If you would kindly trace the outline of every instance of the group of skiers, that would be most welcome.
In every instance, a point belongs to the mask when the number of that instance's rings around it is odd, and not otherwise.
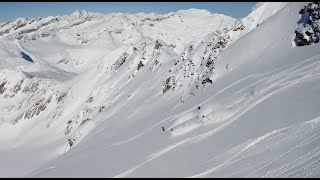
[[[165,131],[165,129],[166,128],[162,127],[162,130]],[[171,128],[171,131],[173,131],[173,128]]]
[[[162,131],[165,131],[165,129],[166,128],[162,127]],[[199,105],[198,108],[199,111],[201,109]],[[206,117],[204,116],[203,114],[202,118]],[[173,128],[171,128],[171,131],[173,131]]]

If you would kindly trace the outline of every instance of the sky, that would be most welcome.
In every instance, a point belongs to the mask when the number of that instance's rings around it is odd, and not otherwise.
[[[4,22],[13,20],[20,17],[32,18],[39,17],[51,16],[64,15],[70,14],[77,10],[85,10],[91,12],[99,12],[105,14],[113,12],[125,12],[132,13],[143,12],[150,13],[148,12],[166,13],[173,12],[179,10],[184,10],[192,8],[205,9],[211,12],[224,14],[239,19],[246,16],[250,13],[251,9],[257,2],[0,2],[0,22]]]

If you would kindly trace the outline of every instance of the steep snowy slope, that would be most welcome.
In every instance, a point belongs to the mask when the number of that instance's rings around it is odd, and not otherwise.
[[[229,34],[231,37],[231,39],[235,40],[242,37],[244,35],[263,23],[266,19],[274,14],[284,7],[289,3],[287,2],[260,2],[255,5],[252,9],[252,11],[249,15],[242,19],[237,21],[236,24],[237,24],[234,28],[232,32],[231,30]]]
[[[79,142],[85,135],[82,131],[93,125],[93,119],[105,120],[101,115],[102,111],[107,109],[116,112],[116,108],[121,108],[111,104],[118,98],[124,100],[118,93],[142,71],[157,73],[164,63],[168,67],[178,55],[155,34],[151,31],[158,31],[152,28],[145,32],[145,20],[156,24],[173,17],[166,26],[178,26],[183,22],[178,22],[175,13],[170,13],[165,15],[140,13],[131,15],[122,13],[115,13],[104,15],[82,11],[76,11],[69,16],[28,19],[23,18],[1,25],[1,65],[0,96],[1,100],[0,109],[1,134],[0,143],[2,143],[0,156],[4,163],[0,165],[0,176],[22,176],[36,168],[41,164],[64,153],[73,145]],[[189,10],[192,15],[184,18],[190,25],[198,22],[198,26],[190,27],[188,33],[199,28],[207,31],[195,32],[193,36],[200,39],[213,30],[226,26],[232,26],[235,20],[233,18],[192,9],[181,12],[187,14]],[[161,92],[164,80],[162,75],[155,84],[153,93]],[[185,35],[163,38],[168,41],[178,38],[180,43],[189,43]],[[150,84],[154,83],[156,79],[150,79]],[[142,90],[138,88],[134,89],[138,92]],[[203,19],[200,25],[198,19]],[[135,80],[134,82],[143,83]],[[140,97],[144,96],[143,92]]]
[[[93,15],[95,19],[69,29],[61,29],[63,23],[69,27],[70,21],[78,21],[79,17],[87,17],[91,13],[77,12],[71,16],[77,20],[65,18],[65,22],[54,26],[56,33],[30,42],[27,35],[18,41],[10,42],[17,31],[2,37],[1,66],[0,96],[1,100],[0,151],[0,176],[5,177],[19,176],[28,177],[278,177],[318,177],[320,165],[319,120],[319,62],[320,58],[319,43],[301,47],[293,46],[301,10],[306,3],[261,3],[245,18],[240,21],[246,26],[241,32],[234,31],[238,26],[232,18],[194,9],[161,15],[140,13],[134,15],[115,13],[104,16]],[[27,54],[34,62],[28,61],[20,52]]]

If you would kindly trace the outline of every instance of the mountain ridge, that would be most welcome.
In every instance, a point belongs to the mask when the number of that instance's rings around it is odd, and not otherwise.
[[[191,9],[163,15],[138,13],[134,14],[112,13],[103,16],[79,10],[68,16],[39,18],[26,21],[20,19],[7,30],[3,24],[0,29],[0,100],[0,145],[0,156],[4,163],[0,163],[0,176],[9,177],[187,177],[263,177],[286,176],[311,177],[318,176],[319,145],[317,141],[319,126],[318,100],[319,62],[318,43],[302,47],[293,47],[297,22],[301,18],[299,12],[307,3],[267,3],[258,4],[248,16],[239,20],[203,10]]]

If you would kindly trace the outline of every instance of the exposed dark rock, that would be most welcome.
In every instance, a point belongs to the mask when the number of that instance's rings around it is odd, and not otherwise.
[[[26,21],[25,23],[20,23],[19,21],[18,25],[13,29],[16,30],[20,28],[25,26],[26,25],[27,25]]]
[[[105,107],[106,106],[100,106],[98,112],[101,112]]]
[[[308,3],[304,8],[299,11],[299,14],[301,14],[301,19],[297,22],[299,23],[299,27],[294,31],[296,36],[295,37],[294,41],[297,47],[298,46],[304,46],[309,45],[320,42],[320,3],[318,2],[314,2],[312,3]]]
[[[76,139],[70,138],[68,138],[68,142],[70,147],[71,148],[75,140]]]
[[[93,102],[93,97],[91,95],[86,102],[89,103]]]
[[[193,52],[193,45],[190,45],[188,48],[188,49],[189,54],[192,50]]]
[[[174,91],[176,86],[176,83],[175,78],[173,75],[172,77],[170,76],[171,77],[167,78],[164,86],[163,93],[165,93],[171,89],[173,90],[171,91]]]
[[[39,26],[42,27],[48,25],[52,23],[54,23],[60,21],[56,18],[50,20],[49,21],[42,24]]]
[[[21,35],[30,33],[38,30],[39,29],[25,29],[27,30],[23,30],[18,33],[18,35]]]
[[[163,93],[165,93],[172,88],[172,86],[168,84],[166,84],[164,90],[163,88]]]
[[[240,20],[236,21],[236,24],[234,28],[233,27],[233,31],[237,31],[242,30],[245,28],[244,23],[243,25],[242,21],[238,21]]]
[[[81,123],[80,125],[83,125],[86,121],[91,120],[89,118],[85,118]]]
[[[69,134],[71,132],[72,128],[71,123],[70,125],[68,120],[68,124],[65,130],[65,135]],[[72,121],[71,120],[71,122],[72,122]]]
[[[120,55],[120,57],[113,65],[114,70],[117,70],[125,63],[128,56],[128,55],[125,51],[124,55],[123,53],[121,57]]]
[[[51,99],[50,101],[47,100],[46,102],[44,98],[43,98],[39,100],[33,105],[28,109],[26,110],[24,114],[24,118],[29,119],[33,117],[35,115],[39,115],[41,111],[44,111],[49,103],[50,103]]]
[[[0,86],[0,94],[4,94],[2,93],[6,90],[5,85],[7,82],[8,81],[5,81],[1,83]]]
[[[17,92],[21,90],[21,86],[24,81],[23,79],[21,80],[13,87],[12,92],[13,92],[15,93],[11,96],[14,97]]]
[[[69,61],[65,58],[62,59],[55,64],[57,64],[64,63],[62,64],[67,64]]]
[[[141,60],[138,65],[137,70],[141,70],[139,69],[144,66]]]
[[[162,46],[164,46],[157,40],[156,39],[155,45],[155,49],[158,49]]]
[[[212,84],[212,80],[209,78],[207,78],[203,80],[202,83],[202,84],[206,84],[207,82]]]
[[[31,92],[35,92],[37,89],[38,91],[39,81],[32,81],[28,83],[25,87],[22,92],[24,93]]]
[[[63,93],[62,93],[56,98],[57,102],[58,103],[59,103],[66,97],[67,93],[65,92]]]

